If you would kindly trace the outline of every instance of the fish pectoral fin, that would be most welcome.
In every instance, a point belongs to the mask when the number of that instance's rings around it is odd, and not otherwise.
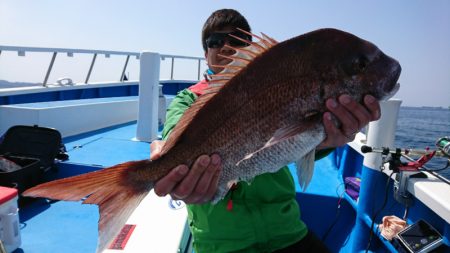
[[[263,148],[267,148],[269,147],[277,144],[291,138],[304,132],[308,129],[309,125],[310,124],[294,124],[296,125],[292,125],[282,128],[278,129],[274,134],[272,138],[265,144]]]
[[[260,153],[260,152],[286,140],[299,134],[306,130],[306,129],[305,125],[299,124],[295,125],[293,125],[283,128],[278,129],[274,134],[272,138],[270,138],[268,142],[266,142],[264,146],[257,150],[251,153],[247,154],[244,158],[237,162],[236,166],[237,165],[244,161],[252,158],[255,154]]]
[[[296,136],[298,136],[305,132],[309,131],[316,126],[317,122],[313,119],[314,120],[309,120],[278,129],[269,140],[265,144],[264,146],[257,150],[251,153],[247,154],[244,158],[237,162],[236,166],[237,165],[246,160],[251,159],[255,155],[263,151],[281,143]]]
[[[279,129],[275,131],[272,138],[264,145],[264,148],[269,147],[276,144],[284,141],[298,135],[311,130],[311,129],[316,128],[318,123],[321,122],[321,114],[315,111],[313,112],[307,112],[305,117],[300,121],[295,123]]]
[[[314,169],[315,155],[315,149],[313,149],[307,154],[299,160],[296,163],[298,180],[300,185],[303,190],[307,190],[306,189],[310,182],[311,181]]]

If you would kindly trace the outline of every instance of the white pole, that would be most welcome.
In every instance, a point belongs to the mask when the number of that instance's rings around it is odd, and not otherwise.
[[[400,105],[402,101],[397,99],[390,99],[392,100],[384,101],[380,102],[381,110],[381,118],[378,120],[369,124],[367,136],[367,145],[369,146],[378,148],[385,147],[394,148],[395,134],[397,125],[397,121]],[[375,153],[367,153],[365,155],[363,164],[368,168],[378,170],[382,162],[382,159],[380,155]]]
[[[160,71],[160,56],[158,53],[148,52],[142,52],[140,56],[140,67],[139,90],[139,106],[136,139],[142,141],[151,142],[157,138],[158,124],[159,83]]]

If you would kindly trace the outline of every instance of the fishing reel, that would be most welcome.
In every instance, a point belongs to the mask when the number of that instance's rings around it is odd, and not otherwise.
[[[408,182],[410,178],[424,178],[428,177],[421,171],[427,171],[443,181],[450,184],[450,181],[435,172],[446,169],[450,166],[450,137],[443,137],[436,141],[437,150],[424,149],[426,150],[408,149],[401,149],[399,148],[391,149],[387,147],[380,148],[376,148],[368,146],[362,146],[361,149],[362,153],[380,153],[383,158],[383,163],[389,163],[389,168],[394,173],[396,173],[394,184],[394,198],[400,203],[407,207],[409,207],[412,203],[412,196],[407,189]],[[445,167],[438,169],[429,169],[424,165],[436,156],[447,158],[447,163]],[[416,161],[410,156],[421,156]],[[405,158],[408,162],[402,162],[401,157]]]
[[[448,135],[437,140],[435,146],[440,150],[443,155],[449,158],[450,158],[450,138]]]

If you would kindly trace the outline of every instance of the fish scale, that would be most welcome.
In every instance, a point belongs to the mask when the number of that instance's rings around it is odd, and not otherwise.
[[[296,121],[297,118],[292,116],[290,111],[285,109],[292,107],[301,108],[301,104],[296,106],[289,102],[291,97],[296,93],[291,89],[276,88],[276,86],[269,86],[267,91],[260,92],[259,94],[271,93],[273,100],[279,101],[279,97],[288,98],[282,103],[278,103],[274,104],[261,99],[256,95],[245,103],[250,106],[237,112],[233,119],[228,121],[214,136],[218,136],[226,146],[216,149],[225,161],[223,165],[223,171],[218,184],[219,189],[214,198],[213,202],[215,203],[220,200],[226,195],[230,183],[239,180],[247,181],[251,180],[254,176],[268,172],[275,172],[284,165],[291,161],[295,161],[301,158],[321,142],[324,138],[323,128],[313,127],[313,129],[322,129],[321,133],[315,133],[314,137],[311,141],[305,142],[304,136],[296,138],[292,141],[283,142],[269,150],[259,153],[253,158],[236,166],[240,161],[244,157],[253,151],[261,149],[269,140],[275,130],[286,125],[292,124],[292,120]],[[227,156],[227,150],[231,150],[233,146],[239,147],[239,149]],[[297,111],[296,114],[299,119],[304,110]],[[229,131],[229,129],[235,128],[239,125],[239,131]],[[280,161],[277,157],[286,157],[286,159]],[[219,140],[213,140],[213,142],[219,143]],[[230,132],[234,133],[230,136]],[[255,132],[259,134],[251,134]],[[299,171],[299,175],[303,172]],[[273,105],[274,108],[269,108]]]

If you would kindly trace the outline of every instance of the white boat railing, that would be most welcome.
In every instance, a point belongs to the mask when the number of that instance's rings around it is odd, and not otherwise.
[[[92,55],[92,59],[87,73],[85,79],[84,83],[88,84],[95,63],[98,55],[104,55],[106,59],[113,55],[121,55],[126,57],[119,79],[120,82],[123,82],[125,78],[125,72],[129,63],[130,57],[140,58],[141,52],[112,51],[102,50],[75,49],[63,48],[52,48],[30,47],[6,46],[0,45],[0,57],[3,51],[8,51],[17,52],[18,56],[25,56],[27,52],[35,52],[48,53],[53,54],[49,64],[43,81],[42,86],[46,87],[48,82],[49,77],[54,65],[57,54],[65,54],[69,57],[73,57],[74,54],[87,54]],[[201,63],[205,59],[201,57],[195,57],[175,55],[164,54],[160,54],[160,59],[163,60],[167,59],[171,59],[170,78],[172,81],[174,78],[174,73],[175,59],[184,59],[196,61],[198,66],[197,71],[197,79],[200,80]]]

